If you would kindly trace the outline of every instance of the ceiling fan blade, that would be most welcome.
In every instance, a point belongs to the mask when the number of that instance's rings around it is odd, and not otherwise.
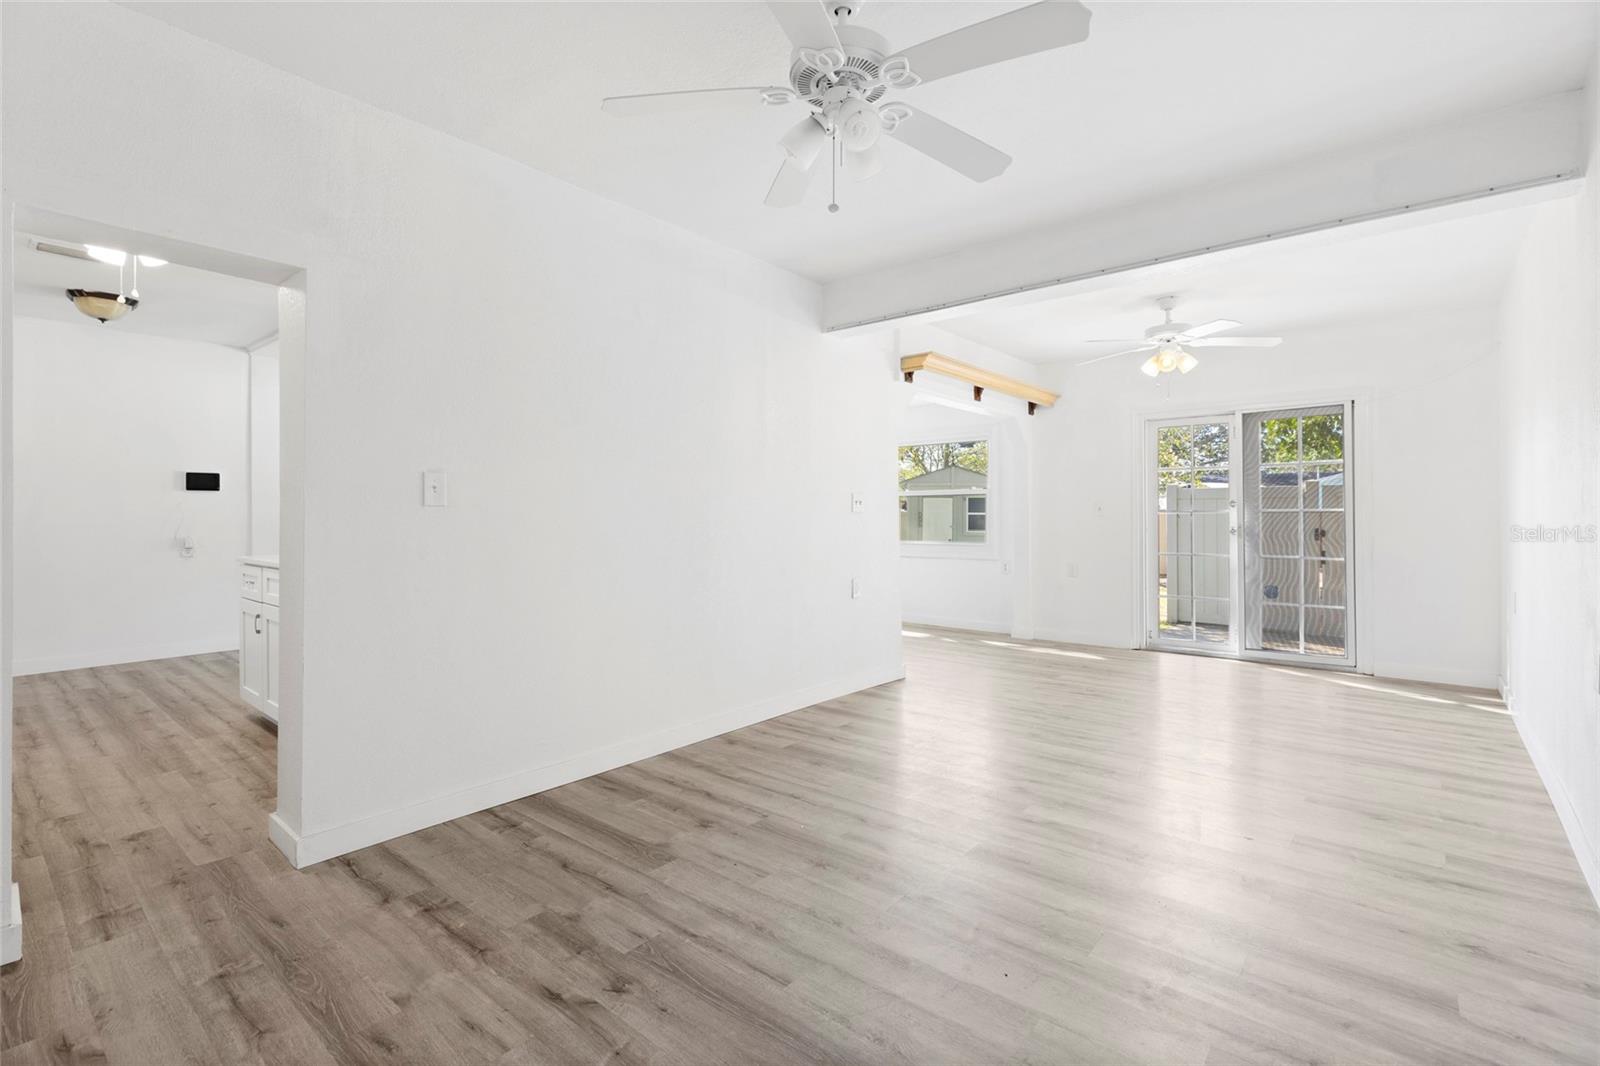
[[[1274,347],[1280,344],[1283,338],[1279,337],[1218,337],[1182,342],[1188,347]]]
[[[1184,330],[1179,336],[1188,339],[1195,339],[1205,337],[1218,332],[1239,327],[1240,323],[1230,320],[1216,320]]]
[[[813,167],[804,167],[790,158],[786,158],[775,177],[764,201],[768,207],[791,207],[801,203],[810,183]]]
[[[1044,0],[1003,14],[904,49],[897,57],[907,60],[911,72],[927,82],[969,70],[1081,42],[1089,36],[1090,11],[1075,0]]]
[[[786,94],[787,90],[757,86],[654,93],[606,97],[602,102],[602,111],[622,118],[694,110],[722,109],[726,110],[753,109],[768,106],[769,94]]]
[[[782,2],[778,0],[772,0],[767,5],[794,47],[816,50],[841,49],[841,43],[827,7],[821,0],[805,0],[801,2]]]
[[[1010,156],[959,129],[932,116],[902,104],[895,104],[897,108],[905,109],[906,116],[888,131],[889,135],[977,182],[987,181],[1003,173],[1013,160]]]
[[[1112,353],[1076,363],[1077,366],[1085,366],[1127,355],[1153,350],[1158,346],[1154,344],[1146,344],[1140,346]]]

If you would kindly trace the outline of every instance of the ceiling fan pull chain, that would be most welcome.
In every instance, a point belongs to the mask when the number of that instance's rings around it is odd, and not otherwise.
[[[841,150],[836,128],[832,138],[832,144],[830,153],[831,163],[831,199],[828,207],[829,213],[838,213],[839,207],[837,200],[837,175]]]

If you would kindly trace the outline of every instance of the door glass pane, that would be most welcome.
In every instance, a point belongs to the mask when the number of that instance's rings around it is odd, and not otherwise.
[[[1226,644],[1229,639],[1229,628],[1228,623],[1230,602],[1226,599],[1210,599],[1197,597],[1194,601],[1195,625],[1195,638],[1198,642],[1212,644]]]
[[[1259,551],[1264,556],[1297,558],[1300,553],[1301,518],[1299,512],[1272,512],[1264,511],[1259,513],[1256,523],[1259,534]]]
[[[1227,556],[1206,556],[1196,555],[1192,560],[1194,595],[1225,601],[1231,597],[1229,560]]]
[[[1346,601],[1345,588],[1345,563],[1333,561],[1314,561],[1308,560],[1305,565],[1303,602],[1308,606],[1343,607]]]
[[[1230,488],[1227,468],[1203,468],[1196,471],[1196,482],[1192,494],[1192,509],[1196,511],[1227,511],[1230,497]]]
[[[1192,557],[1187,555],[1162,555],[1158,561],[1159,567],[1160,593],[1169,596],[1188,596],[1193,594]]]
[[[1296,559],[1280,559],[1271,558],[1260,561],[1261,580],[1258,593],[1265,604],[1293,605],[1300,603],[1300,561]]]
[[[1301,651],[1299,627],[1300,620],[1298,607],[1275,605],[1269,605],[1262,608],[1263,623],[1260,647],[1265,650],[1297,652]]]
[[[1307,511],[1304,515],[1304,548],[1306,557],[1314,559],[1321,558],[1342,559],[1346,557],[1345,516],[1343,511]]]
[[[1168,596],[1163,596],[1158,599],[1158,614],[1159,634],[1164,639],[1193,640],[1193,605],[1191,599]]]
[[[1301,421],[1302,451],[1301,461],[1308,462],[1319,460],[1342,460],[1344,452],[1343,413],[1305,416]]]
[[[1253,491],[1246,494],[1243,546],[1247,596],[1243,644],[1244,648],[1340,658],[1346,656],[1349,601],[1347,523],[1347,426],[1343,406],[1245,414],[1245,439],[1252,451],[1241,457],[1242,472]]]
[[[1345,612],[1341,610],[1311,607],[1306,609],[1306,654],[1343,656],[1345,649]]]
[[[1155,568],[1157,573],[1156,635],[1159,639],[1231,644],[1231,598],[1229,566],[1233,522],[1230,473],[1231,425],[1223,421],[1156,428]]]

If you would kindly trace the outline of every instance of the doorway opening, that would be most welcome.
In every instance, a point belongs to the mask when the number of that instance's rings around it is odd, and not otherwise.
[[[1355,652],[1351,470],[1353,403],[1338,403],[1243,410],[1146,422],[1143,501],[1145,535],[1142,592],[1145,646],[1159,650],[1183,651],[1354,668]]]
[[[0,327],[9,387],[4,397],[6,469],[4,582],[15,594],[3,601],[5,717],[9,745],[14,703],[101,697],[87,712],[62,712],[82,734],[81,753],[100,760],[82,791],[109,820],[108,832],[146,828],[141,821],[170,821],[172,838],[197,862],[232,833],[254,836],[288,810],[298,818],[301,750],[299,669],[301,499],[305,270],[109,223],[18,206],[5,235],[4,283],[9,295]],[[283,640],[270,658],[272,705],[251,702],[239,681],[240,599],[252,563],[277,565],[280,546],[292,557],[270,589]],[[166,774],[194,769],[199,783],[162,778],[163,788],[144,790],[112,764],[122,756]],[[200,803],[201,785],[222,781],[226,768],[248,768],[225,783],[232,807]],[[29,766],[26,754],[18,776],[73,769]]]

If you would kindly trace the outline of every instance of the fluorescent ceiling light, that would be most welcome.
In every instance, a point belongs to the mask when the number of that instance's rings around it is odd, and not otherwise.
[[[153,268],[167,265],[168,261],[152,256],[142,254],[137,256],[138,263],[143,266]]]

